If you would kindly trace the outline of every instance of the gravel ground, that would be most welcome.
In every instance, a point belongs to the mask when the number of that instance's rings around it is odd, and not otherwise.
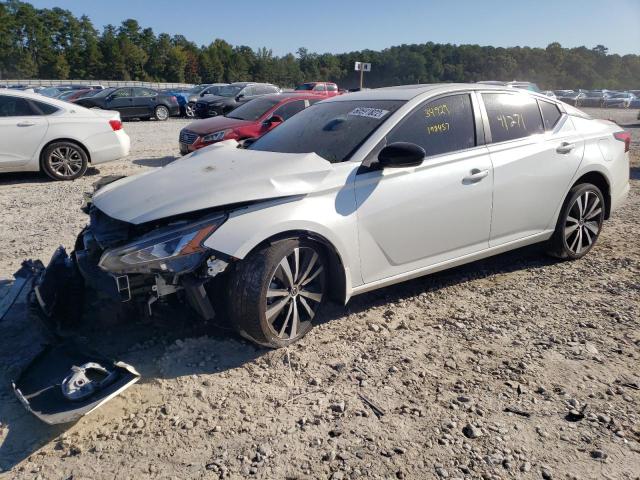
[[[278,351],[258,349],[224,329],[200,323],[184,311],[168,311],[152,323],[83,332],[87,344],[136,366],[143,375],[142,381],[98,411],[69,428],[48,427],[27,414],[4,384],[0,387],[0,473],[0,477],[56,479],[173,478],[449,478],[640,479],[640,258],[638,214],[640,210],[640,126],[630,111],[590,110],[590,114],[615,119],[633,132],[632,190],[627,202],[606,225],[595,249],[579,262],[557,262],[543,255],[540,247],[531,247],[353,298],[347,307],[329,305],[318,325],[300,344]],[[10,275],[26,257],[47,259],[59,242],[70,246],[86,218],[78,211],[81,195],[100,175],[135,172],[165,164],[177,156],[176,139],[184,120],[161,123],[126,123],[133,145],[131,157],[93,170],[93,175],[72,183],[52,183],[36,175],[5,175],[0,178],[0,208],[3,228],[0,234],[0,277]]]

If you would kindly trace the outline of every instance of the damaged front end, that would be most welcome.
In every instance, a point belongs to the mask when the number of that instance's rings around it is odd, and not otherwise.
[[[230,259],[207,248],[204,243],[209,236],[226,221],[227,215],[223,213],[211,213],[196,219],[186,218],[169,220],[149,225],[133,225],[109,217],[89,202],[85,207],[90,216],[90,224],[82,231],[77,240],[73,257],[78,270],[87,285],[102,294],[122,302],[131,302],[143,308],[147,314],[151,314],[153,304],[161,298],[181,292],[180,294],[198,314],[206,320],[214,318],[213,308],[203,285],[228,267]]]
[[[207,248],[203,242],[227,220],[227,214],[219,212],[200,212],[193,215],[136,225],[112,218],[93,205],[89,194],[82,210],[90,216],[90,222],[80,233],[70,254],[62,247],[57,248],[46,269],[39,261],[26,263],[16,275],[13,288],[0,301],[0,316],[15,317],[0,323],[0,333],[3,326],[13,325],[24,332],[28,324],[38,323],[44,333],[32,341],[28,361],[10,375],[15,394],[28,410],[44,422],[52,424],[73,422],[97,408],[137,381],[139,376],[134,367],[121,362],[112,361],[95,352],[87,352],[76,344],[62,339],[59,333],[75,326],[87,311],[117,310],[151,315],[153,305],[160,300],[170,296],[189,305],[205,320],[211,320],[215,314],[209,294],[211,280],[226,270],[232,259]],[[23,305],[21,314],[11,305],[19,303]],[[14,358],[19,356],[18,351],[6,354]],[[29,304],[38,305],[35,309],[23,306]],[[37,309],[36,320],[24,317],[32,317]]]

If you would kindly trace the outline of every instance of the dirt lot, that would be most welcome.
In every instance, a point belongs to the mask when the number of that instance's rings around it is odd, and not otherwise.
[[[66,429],[46,426],[25,412],[4,382],[0,387],[0,473],[1,478],[81,479],[162,478],[452,478],[639,479],[640,471],[640,127],[632,112],[592,110],[592,114],[614,119],[633,132],[632,192],[626,204],[606,225],[595,250],[579,262],[556,262],[532,247],[354,298],[347,307],[330,305],[317,327],[302,342],[285,350],[271,351],[255,348],[224,329],[203,325],[181,312],[169,313],[153,324],[134,324],[84,332],[87,344],[136,366],[143,375],[142,381],[98,411]],[[163,123],[126,123],[133,142],[132,155],[73,183],[52,183],[36,175],[5,175],[0,178],[0,277],[9,276],[26,257],[47,259],[59,243],[70,245],[86,220],[78,209],[82,193],[103,174],[131,174],[168,163],[177,155],[176,134],[186,122],[176,120]]]

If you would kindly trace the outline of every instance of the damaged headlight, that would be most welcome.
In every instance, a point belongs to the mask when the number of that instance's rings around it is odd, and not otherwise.
[[[100,268],[111,273],[123,274],[128,273],[150,273],[154,272],[183,273],[189,272],[198,266],[210,252],[203,244],[210,235],[223,224],[227,217],[226,215],[218,215],[197,222],[155,231],[140,238],[136,241],[123,246],[107,250],[102,256],[99,263]]]

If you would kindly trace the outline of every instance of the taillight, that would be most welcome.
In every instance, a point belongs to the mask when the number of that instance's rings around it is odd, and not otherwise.
[[[618,132],[614,133],[614,138],[625,143],[625,152],[629,152],[630,148],[631,139],[631,135],[629,132],[623,131],[622,132]]]
[[[122,122],[119,120],[109,120],[109,123],[113,131],[117,131],[122,129]]]

